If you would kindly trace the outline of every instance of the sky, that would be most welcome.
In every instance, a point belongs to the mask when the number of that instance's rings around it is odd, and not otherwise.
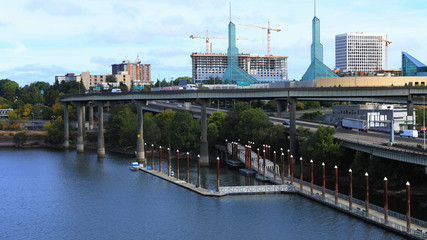
[[[262,56],[267,55],[267,30],[242,26],[240,23],[264,26],[270,21],[271,27],[282,31],[271,33],[271,55],[288,56],[288,65],[289,79],[300,79],[310,64],[311,22],[314,14],[313,0],[232,0],[158,0],[154,1],[142,0],[113,1],[107,0],[19,0],[11,1],[1,0],[0,17],[0,79],[7,78],[17,82],[22,86],[38,81],[53,83],[55,75],[64,75],[69,72],[79,74],[87,70],[94,74],[111,73],[111,64],[120,63],[124,60],[136,61],[138,56],[142,63],[151,64],[152,80],[191,76],[191,52],[205,52],[206,46],[204,39],[190,39],[190,35],[204,37],[208,29],[210,36],[226,37],[229,17],[229,3],[231,2],[231,19],[236,25],[236,36],[248,40],[240,40],[236,42],[240,53]],[[324,63],[332,69],[335,68],[335,35],[351,32],[367,32],[388,34],[388,39],[393,42],[389,46],[389,68],[396,69],[401,68],[401,52],[405,51],[422,62],[427,63],[427,4],[424,0],[357,0],[353,1],[331,0],[317,0],[316,16],[320,19],[321,29],[321,42],[324,47]],[[227,41],[222,39],[211,39],[214,53],[227,53]]]

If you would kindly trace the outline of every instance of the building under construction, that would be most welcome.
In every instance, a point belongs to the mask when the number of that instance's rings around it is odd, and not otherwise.
[[[284,81],[288,80],[287,56],[267,56],[263,57],[255,56],[251,56],[248,54],[239,54],[238,59],[239,67],[246,71],[250,75],[259,82],[271,82]],[[191,53],[192,63],[192,78],[197,82],[202,82],[214,78],[222,79],[223,76],[228,66],[228,54],[201,53]]]

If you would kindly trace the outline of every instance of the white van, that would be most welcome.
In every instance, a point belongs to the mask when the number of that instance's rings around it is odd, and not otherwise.
[[[400,134],[401,137],[413,138],[414,139],[418,137],[418,131],[416,130],[404,130],[403,133]]]
[[[121,89],[112,89],[112,91],[110,92],[115,93],[121,93],[122,92]]]

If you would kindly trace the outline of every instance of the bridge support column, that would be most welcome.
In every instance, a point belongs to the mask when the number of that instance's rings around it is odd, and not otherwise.
[[[104,158],[105,156],[105,150],[104,135],[103,112],[104,103],[103,102],[99,102],[97,103],[98,107],[98,112],[99,116],[98,117],[98,136],[97,143],[98,145],[97,150],[97,154],[98,158]],[[90,105],[90,109],[93,111],[93,107],[94,106]],[[92,114],[93,117],[93,112]]]
[[[80,153],[84,152],[84,147],[83,128],[83,103],[77,103],[77,114],[78,126],[77,137],[77,141],[76,148],[78,153]]]
[[[207,137],[207,123],[206,108],[208,100],[204,99],[200,100],[201,104],[201,134],[200,147],[200,151],[201,165],[204,166],[208,166],[209,164],[208,144]]]
[[[69,120],[68,105],[69,105],[68,103],[64,103],[64,148],[67,149],[69,148]]]
[[[413,102],[412,95],[408,95],[407,106],[407,120],[412,120],[412,122],[410,123],[408,123],[408,129],[411,130],[414,128],[414,124],[413,109],[414,105]]]
[[[143,129],[143,111],[142,107],[147,104],[147,101],[143,101],[139,100],[137,102],[136,100],[137,110],[138,125],[137,136],[137,147],[136,152],[137,150],[136,159],[137,161],[144,164],[146,167],[146,158],[144,150],[144,146]]]
[[[297,149],[296,130],[296,109],[297,99],[295,98],[288,98],[288,103],[290,107],[290,152],[296,159],[297,155]]]
[[[89,130],[92,130],[93,128],[93,103],[89,103]]]
[[[83,128],[82,127],[83,134],[83,142],[85,142],[86,138],[86,104],[85,102],[82,106],[82,122],[83,126],[82,124]]]
[[[277,117],[280,117],[278,118],[282,117],[281,114],[281,109],[282,111],[281,107],[281,103],[285,101],[284,99],[274,99],[274,100],[277,105]]]

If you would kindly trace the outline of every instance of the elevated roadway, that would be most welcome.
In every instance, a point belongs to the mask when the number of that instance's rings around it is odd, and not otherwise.
[[[137,104],[138,116],[138,136],[141,136],[137,144],[138,159],[145,159],[141,150],[143,146],[142,129],[142,108],[147,105],[147,101],[158,100],[169,100],[198,101],[201,105],[201,149],[200,149],[203,165],[208,157],[207,148],[207,132],[206,105],[210,99],[233,99],[238,100],[269,99],[273,99],[278,102],[282,101],[286,101],[290,109],[290,152],[295,156],[297,155],[296,146],[296,120],[295,116],[297,100],[322,100],[367,102],[372,101],[385,102],[392,101],[396,103],[407,104],[408,108],[408,112],[412,113],[413,104],[422,104],[422,99],[427,93],[427,86],[418,86],[416,87],[358,87],[344,88],[340,87],[320,88],[275,88],[241,89],[201,90],[154,91],[150,92],[97,93],[65,95],[61,96],[61,101],[64,105],[64,111],[65,137],[64,146],[69,146],[68,125],[68,110],[66,109],[68,104],[76,104],[78,109],[78,116],[79,128],[77,136],[77,148],[80,152],[84,150],[83,129],[82,125],[85,119],[84,112],[85,106],[92,103],[102,106],[107,102],[113,101],[134,102]],[[103,150],[103,143],[98,147]]]

